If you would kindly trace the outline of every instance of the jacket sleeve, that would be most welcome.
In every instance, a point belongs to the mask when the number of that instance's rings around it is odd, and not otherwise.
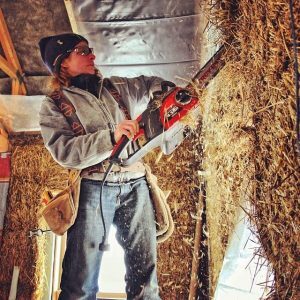
[[[40,114],[39,113],[41,133],[46,147],[49,151],[56,162],[67,168],[82,169],[100,162],[109,157],[113,148],[111,137],[111,133],[109,129],[101,129],[94,132],[79,136],[75,136],[70,126],[64,116],[55,104],[52,99],[47,97],[42,103]]]
[[[161,91],[161,82],[165,80],[161,78],[153,76],[148,77],[143,75],[141,76],[132,78],[116,77],[117,76],[111,77],[111,81],[112,81],[122,97],[122,98],[134,119],[136,117],[146,109],[149,102],[152,96],[155,91]]]

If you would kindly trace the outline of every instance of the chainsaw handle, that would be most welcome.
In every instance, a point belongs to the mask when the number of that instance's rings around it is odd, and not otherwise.
[[[112,153],[110,157],[110,160],[113,162],[118,162],[121,155],[124,149],[127,148],[128,144],[132,141],[125,135],[122,135],[121,139],[118,142],[114,147]]]
[[[116,163],[120,163],[120,157],[124,149],[126,149],[130,143],[130,142],[135,140],[145,133],[143,129],[144,125],[142,121],[142,115],[140,115],[136,120],[139,124],[139,128],[140,128],[139,132],[134,136],[132,140],[130,139],[125,135],[123,135],[114,147],[111,155],[109,159],[112,162]]]

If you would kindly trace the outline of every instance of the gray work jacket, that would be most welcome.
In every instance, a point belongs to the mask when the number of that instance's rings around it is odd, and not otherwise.
[[[50,152],[55,161],[64,167],[74,169],[82,169],[98,163],[109,157],[112,151],[113,147],[111,136],[118,123],[125,119],[124,113],[110,93],[103,87],[100,88],[99,98],[84,90],[72,86],[63,88],[63,93],[72,103],[76,109],[76,113],[86,132],[86,135],[75,136],[70,126],[62,113],[50,97],[46,97],[42,103],[40,113],[40,121],[41,133],[46,147]],[[111,77],[110,79],[120,94],[127,108],[132,119],[136,119],[146,108],[152,93],[161,89],[162,78],[141,76],[134,78]]]

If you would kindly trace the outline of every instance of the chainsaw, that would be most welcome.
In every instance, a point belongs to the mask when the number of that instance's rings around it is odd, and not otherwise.
[[[111,163],[124,166],[128,166],[139,160],[152,150],[159,147],[165,155],[171,154],[183,141],[189,135],[190,127],[182,122],[183,118],[188,115],[197,115],[200,100],[195,94],[195,87],[201,90],[207,86],[210,81],[214,78],[225,63],[223,56],[225,49],[224,44],[194,77],[185,88],[177,87],[172,82],[164,81],[161,84],[161,91],[153,93],[153,98],[149,103],[146,110],[137,118],[139,126],[139,131],[131,140],[124,134],[115,146],[109,159]],[[121,158],[124,151],[133,140],[137,142],[138,148],[125,159]],[[141,141],[143,144],[141,147]]]

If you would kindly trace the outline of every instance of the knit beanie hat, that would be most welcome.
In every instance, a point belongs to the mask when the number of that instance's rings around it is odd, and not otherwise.
[[[66,33],[64,34],[50,36],[42,38],[39,42],[40,51],[42,59],[44,63],[47,67],[51,73],[59,73],[62,60],[68,56],[73,48],[81,41],[89,42],[82,36],[77,34],[71,33]]]

